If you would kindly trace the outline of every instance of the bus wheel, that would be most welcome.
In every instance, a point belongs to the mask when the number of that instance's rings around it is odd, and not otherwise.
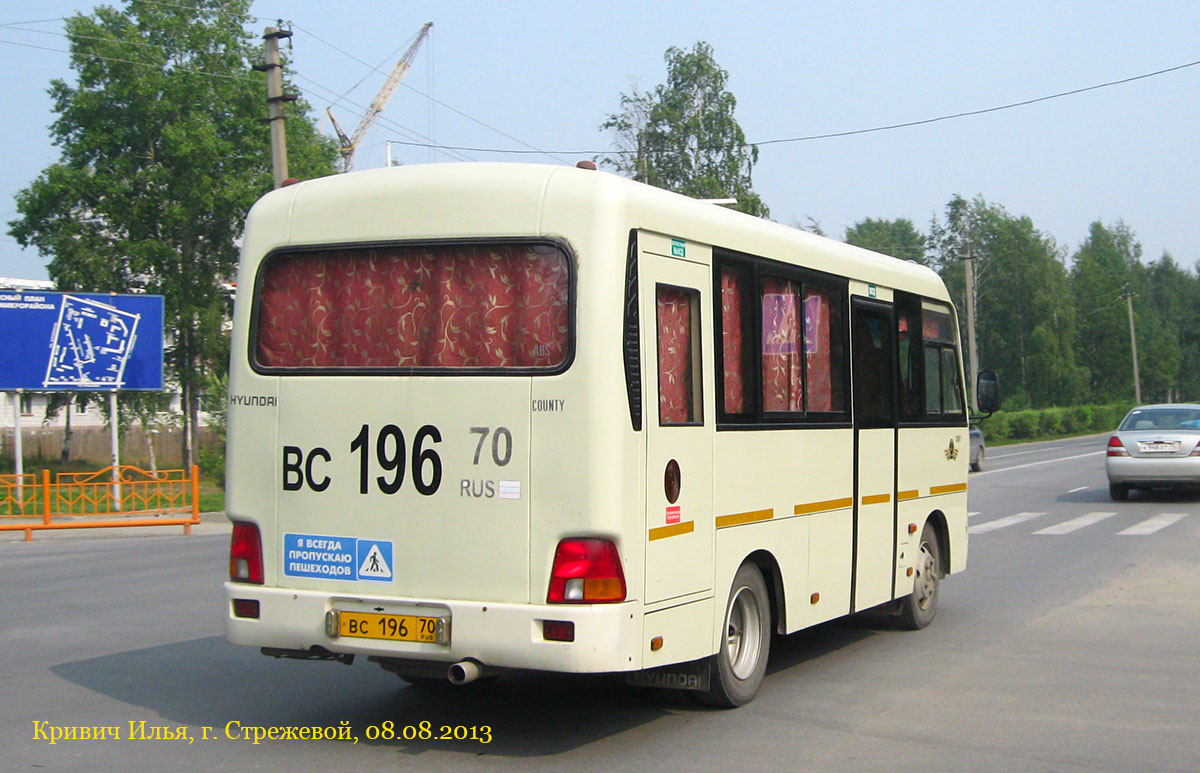
[[[739,569],[734,579],[724,619],[723,634],[719,651],[710,658],[710,689],[696,696],[703,702],[713,706],[736,707],[748,703],[756,695],[765,674],[770,645],[770,611],[767,589],[760,570],[753,563],[745,563]]]
[[[917,630],[927,627],[933,620],[937,609],[940,574],[940,557],[937,536],[931,524],[926,523],[922,531],[915,571],[913,592],[901,601],[900,622],[902,627],[911,630]]]

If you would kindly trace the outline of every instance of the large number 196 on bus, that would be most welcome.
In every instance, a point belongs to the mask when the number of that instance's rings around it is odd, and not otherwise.
[[[707,703],[734,707],[753,699],[764,677],[772,632],[784,634],[863,610],[881,607],[906,628],[923,628],[936,614],[940,579],[966,566],[968,421],[955,311],[943,283],[931,270],[593,170],[537,165],[447,164],[377,170],[304,182],[270,193],[253,207],[245,232],[234,319],[228,410],[227,511],[232,522],[227,638],[277,657],[350,661],[360,655],[406,680],[463,683],[517,669],[581,673],[624,673],[632,683],[689,689]]]

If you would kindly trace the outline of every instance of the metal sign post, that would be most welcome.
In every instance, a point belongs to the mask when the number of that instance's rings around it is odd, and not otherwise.
[[[112,389],[109,393],[110,419],[112,454],[112,476],[113,482],[112,489],[113,505],[114,511],[118,512],[122,509],[121,504],[119,445],[119,419],[117,397],[117,391]]]
[[[14,470],[19,482],[23,473],[23,454],[20,415],[20,392],[15,391],[11,393],[13,408],[14,444]]]

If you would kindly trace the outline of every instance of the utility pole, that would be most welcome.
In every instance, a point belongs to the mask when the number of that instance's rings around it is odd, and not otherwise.
[[[973,412],[979,413],[978,400],[976,393],[974,380],[978,371],[978,357],[975,328],[976,324],[976,294],[975,275],[970,232],[968,232],[967,257],[964,259],[965,269],[967,320],[969,359],[969,370],[967,378],[971,393]]]
[[[1133,293],[1127,292],[1125,296],[1127,303],[1131,342],[1131,346],[1133,370],[1133,376],[1135,392],[1135,402],[1140,405],[1142,401],[1140,388],[1140,384],[1137,349],[1136,344],[1136,336],[1132,303]]]
[[[274,187],[278,189],[288,177],[286,142],[283,103],[297,100],[296,95],[284,95],[278,42],[280,38],[290,38],[293,33],[289,30],[283,30],[273,27],[267,27],[264,32],[265,47],[264,64],[254,66],[255,70],[267,72],[269,122],[270,126],[272,164],[274,176]]]

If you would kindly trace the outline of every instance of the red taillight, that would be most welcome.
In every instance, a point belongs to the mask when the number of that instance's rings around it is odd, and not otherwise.
[[[574,622],[570,621],[557,621],[545,620],[543,623],[543,631],[544,639],[550,641],[573,642],[575,637]]]
[[[600,539],[565,539],[560,542],[557,548],[551,576],[547,601],[551,603],[599,603],[624,601],[627,593],[619,555],[615,546],[611,541]]]
[[[1120,440],[1118,436],[1114,435],[1110,439],[1107,445],[1107,456],[1113,457],[1116,456],[1128,456],[1128,452]]]
[[[263,561],[260,533],[256,524],[234,521],[230,547],[230,581],[258,584],[264,584]]]

